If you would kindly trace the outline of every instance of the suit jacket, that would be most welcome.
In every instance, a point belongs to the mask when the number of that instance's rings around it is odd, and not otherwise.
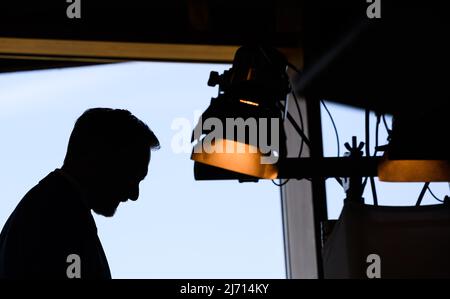
[[[24,196],[5,224],[0,236],[0,278],[62,279],[71,278],[78,273],[82,279],[107,279],[112,278],[106,257],[97,234],[97,229],[90,210],[83,202],[82,194],[66,176],[59,170],[55,170],[42,180]]]

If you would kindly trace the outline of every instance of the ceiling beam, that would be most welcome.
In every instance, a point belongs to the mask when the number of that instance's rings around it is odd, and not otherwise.
[[[25,59],[80,61],[80,62],[99,63],[125,61],[176,61],[197,62],[230,63],[233,61],[234,55],[239,46],[227,45],[205,45],[157,43],[116,42],[96,41],[70,40],[39,39],[17,38],[8,38],[0,37],[0,57],[6,58],[10,57],[16,59],[22,57]],[[280,51],[284,53],[287,57],[298,57],[303,51],[299,48],[281,48]]]
[[[4,56],[11,55],[27,56],[28,60],[32,56],[59,59],[62,57],[88,61],[91,62],[97,59],[101,62],[110,61],[147,60],[180,61],[225,62],[231,62],[238,47],[239,46],[221,45],[203,45],[181,44],[155,43],[116,42],[96,41],[68,40],[38,39],[15,38],[0,38],[0,55]]]

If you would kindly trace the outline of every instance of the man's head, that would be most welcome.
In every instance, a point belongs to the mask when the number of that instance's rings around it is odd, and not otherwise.
[[[63,169],[76,178],[86,191],[88,203],[93,211],[104,216],[112,216],[120,202],[130,199],[137,200],[139,193],[139,184],[147,174],[151,149],[159,149],[159,141],[149,127],[126,110],[103,108],[94,108],[84,112],[76,122],[70,137],[66,156],[64,162]]]

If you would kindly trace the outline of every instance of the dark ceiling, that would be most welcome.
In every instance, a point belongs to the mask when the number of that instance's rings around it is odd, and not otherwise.
[[[328,2],[325,6],[317,5],[313,10],[321,16],[305,13],[303,42],[305,57],[305,73],[316,72],[321,62],[327,61],[316,77],[308,83],[304,91],[314,97],[332,100],[352,105],[385,112],[406,111],[423,111],[431,107],[445,110],[449,106],[450,100],[447,86],[449,78],[448,71],[450,67],[450,44],[448,40],[450,33],[450,19],[448,15],[448,6],[445,2],[409,1],[382,1],[382,19],[369,19],[364,15],[368,5],[363,1],[359,1],[360,6],[354,5],[350,9],[341,5],[341,1]]]
[[[0,37],[76,40],[180,44],[225,45],[236,46],[249,43],[268,44],[278,47],[298,47],[301,40],[301,1],[295,0],[186,0],[144,1],[139,0],[115,1],[98,0],[94,1],[81,0],[81,19],[69,19],[66,14],[69,4],[64,1],[39,1],[21,2],[11,1],[0,4]],[[83,63],[67,61],[64,65],[61,61],[14,60],[4,59],[0,57],[0,72],[56,67],[84,65]]]
[[[252,42],[264,42],[279,46],[297,46],[301,30],[300,5],[302,1],[288,0],[176,0],[152,1],[129,0],[125,1],[109,1],[103,0],[89,1],[81,0],[81,19],[69,19],[66,15],[66,10],[69,5],[66,1],[44,1],[17,2],[1,5],[0,16],[0,36],[71,39],[113,41],[206,44],[242,44]]]
[[[443,1],[436,3],[421,1],[382,1],[382,19],[368,19],[366,13],[369,3],[365,0],[326,1],[322,0],[181,0],[147,1],[128,0],[123,2],[101,0],[91,1],[81,0],[82,19],[67,19],[66,14],[68,3],[61,1],[51,3],[39,1],[2,3],[0,13],[0,37],[44,38],[49,39],[110,41],[181,44],[238,45],[255,43],[281,47],[302,47],[304,55],[305,74],[314,74],[301,91],[312,97],[329,99],[356,106],[389,112],[434,103],[443,107],[449,102],[447,87],[450,49],[447,39],[450,35],[448,10]],[[6,71],[79,65],[83,62],[22,60],[0,59],[0,71]]]

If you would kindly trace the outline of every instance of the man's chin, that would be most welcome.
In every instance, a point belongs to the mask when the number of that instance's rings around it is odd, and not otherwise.
[[[105,208],[106,207],[98,208],[94,208],[93,210],[96,214],[101,215],[105,217],[111,217],[115,215],[117,208],[117,206],[113,207],[109,207]]]

